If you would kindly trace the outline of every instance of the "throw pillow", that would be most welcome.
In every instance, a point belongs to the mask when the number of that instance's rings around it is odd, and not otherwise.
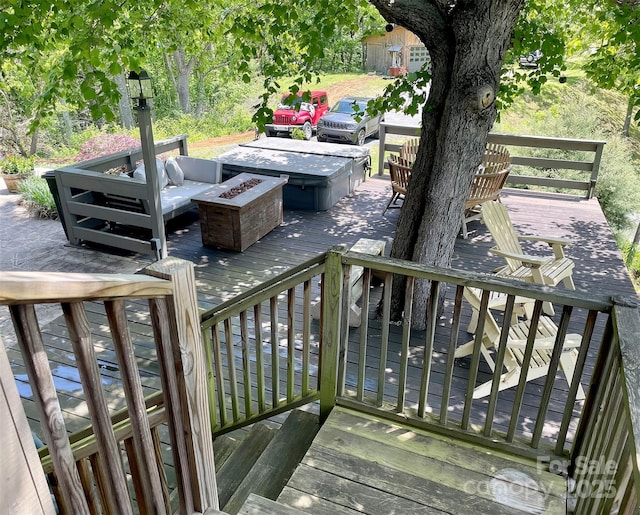
[[[177,186],[182,186],[184,183],[184,173],[177,161],[174,157],[169,157],[165,163],[165,167],[170,183]]]
[[[156,166],[158,173],[158,177],[160,189],[165,188],[169,183],[169,179],[163,162],[160,158],[156,158]],[[145,170],[144,163],[141,163],[136,169],[133,174],[133,178],[141,179],[146,182],[146,175]]]

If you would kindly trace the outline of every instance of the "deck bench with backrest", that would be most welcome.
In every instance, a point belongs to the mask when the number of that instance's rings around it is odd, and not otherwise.
[[[95,243],[135,252],[150,253],[154,251],[152,239],[153,219],[150,208],[149,189],[144,178],[129,175],[136,167],[137,162],[143,157],[138,149],[118,153],[54,170],[58,209],[68,240],[75,245],[85,242]],[[159,142],[155,146],[156,154],[178,150],[179,155],[174,158],[183,177],[179,176],[175,183],[164,186],[160,191],[160,201],[164,223],[196,207],[191,199],[221,181],[221,174],[216,161],[187,156],[186,135]],[[116,174],[104,173],[114,170]]]

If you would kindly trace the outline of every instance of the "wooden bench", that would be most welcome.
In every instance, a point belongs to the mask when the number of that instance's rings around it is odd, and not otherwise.
[[[350,276],[350,283],[351,291],[350,300],[349,327],[359,327],[361,322],[361,308],[357,304],[363,292],[363,280],[362,278],[364,270],[362,266],[352,266]],[[361,238],[348,250],[351,252],[373,255],[384,255],[385,243],[383,240],[375,240],[367,238]],[[321,307],[321,300],[317,299],[311,306],[311,315],[313,319],[320,319]]]
[[[104,173],[108,170],[117,169],[132,171],[142,156],[140,149],[121,152],[58,169],[53,172],[53,181],[48,181],[67,237],[72,244],[78,245],[84,242],[96,243],[134,252],[160,254],[161,243],[153,234],[165,233],[157,227],[197,206],[190,198],[208,190],[222,178],[216,161],[194,158],[187,155],[186,137],[184,135],[155,143],[155,155],[170,151],[177,151],[176,161],[185,176],[182,185],[169,185],[159,190],[159,209],[156,213],[155,205],[145,180]]]

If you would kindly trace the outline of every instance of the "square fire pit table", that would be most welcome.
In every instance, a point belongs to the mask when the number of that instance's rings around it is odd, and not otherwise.
[[[203,244],[241,252],[250,246],[282,223],[283,215],[282,189],[288,180],[288,176],[272,177],[248,173],[241,173],[192,198],[198,205]]]

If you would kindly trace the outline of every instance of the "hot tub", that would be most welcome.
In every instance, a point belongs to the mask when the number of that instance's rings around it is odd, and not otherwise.
[[[352,155],[348,156],[348,148],[340,149],[344,155],[330,155],[331,150],[338,145],[271,138],[262,140],[239,146],[217,157],[224,180],[244,172],[273,176],[287,175],[289,179],[283,190],[283,203],[285,209],[293,209],[322,211],[330,208],[342,198],[352,193],[359,184],[364,181],[366,172],[363,155],[365,151],[368,163],[368,149],[364,147],[351,147]]]

